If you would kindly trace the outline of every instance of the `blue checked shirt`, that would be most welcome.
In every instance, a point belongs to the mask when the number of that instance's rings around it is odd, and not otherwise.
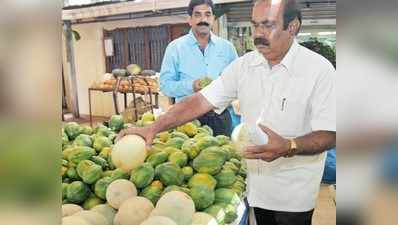
[[[177,103],[185,97],[193,94],[193,81],[208,76],[214,80],[220,75],[224,68],[238,57],[237,53],[232,43],[213,34],[210,35],[210,40],[203,53],[199,48],[199,44],[192,31],[192,30],[187,34],[173,41],[167,46],[163,60],[160,73],[160,88],[163,94],[176,98]]]

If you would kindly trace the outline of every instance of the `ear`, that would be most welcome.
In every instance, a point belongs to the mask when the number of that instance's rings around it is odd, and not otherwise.
[[[298,31],[300,24],[299,20],[296,17],[294,20],[290,22],[288,26],[288,30],[290,35],[295,36],[297,31]]]
[[[192,26],[192,17],[190,16],[188,16],[187,21],[190,26]]]

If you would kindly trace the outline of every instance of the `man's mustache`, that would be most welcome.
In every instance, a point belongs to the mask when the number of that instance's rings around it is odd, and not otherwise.
[[[258,37],[259,38],[255,38],[254,41],[254,45],[262,45],[269,46],[270,44],[270,43],[267,39]]]
[[[210,24],[206,22],[201,22],[196,25],[198,26],[210,26]]]

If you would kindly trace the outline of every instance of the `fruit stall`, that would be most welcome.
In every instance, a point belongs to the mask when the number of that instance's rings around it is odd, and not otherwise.
[[[144,126],[152,123],[156,118],[152,113],[146,112],[135,124],[125,123],[122,116],[114,115],[109,120],[94,127],[84,126],[74,122],[65,123],[62,130],[62,218],[62,225],[208,225],[239,224],[245,210],[244,202],[246,186],[246,165],[229,137],[221,135],[214,137],[212,129],[196,120],[185,124],[174,129],[157,134],[150,148],[146,148],[146,143],[140,136],[130,135],[124,137],[115,143],[115,139],[121,129],[136,126]]]
[[[102,76],[101,80],[93,82],[93,83],[88,89],[88,101],[90,124],[91,128],[93,126],[92,117],[92,92],[109,93],[113,93],[113,102],[115,114],[120,114],[122,110],[119,108],[118,101],[118,94],[122,94],[124,98],[124,110],[128,109],[128,95],[132,94],[132,105],[130,108],[132,112],[129,121],[136,121],[141,111],[151,110],[152,113],[154,108],[159,108],[159,89],[156,72],[151,70],[142,70],[140,66],[136,64],[130,64],[124,69],[114,69],[111,73],[107,73]],[[136,103],[140,98],[145,100],[142,105]]]

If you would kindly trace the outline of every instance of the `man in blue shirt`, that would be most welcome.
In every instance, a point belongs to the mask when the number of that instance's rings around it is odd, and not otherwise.
[[[211,32],[211,28],[214,23],[214,3],[210,0],[191,0],[188,7],[188,11],[189,17],[188,21],[191,27],[190,33],[171,42],[168,46],[165,53],[160,73],[160,89],[167,96],[175,98],[178,103],[185,97],[189,96],[201,90],[199,80],[207,76],[214,80],[219,76],[225,67],[238,57],[235,49],[230,42],[215,35]],[[231,131],[231,118],[227,109],[219,115],[212,111],[199,118],[201,123],[209,125],[213,130],[215,135],[223,134],[230,135]]]

